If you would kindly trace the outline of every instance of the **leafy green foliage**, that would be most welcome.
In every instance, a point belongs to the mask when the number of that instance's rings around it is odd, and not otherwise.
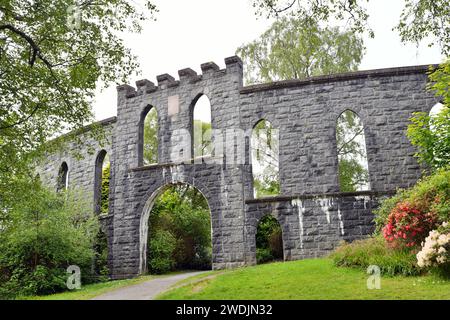
[[[147,251],[148,256],[149,270],[154,273],[161,273],[176,269],[209,269],[211,266],[211,257],[212,253],[211,244],[211,227],[209,207],[205,198],[196,188],[188,185],[175,185],[169,187],[165,192],[158,197],[152,209],[149,219],[149,230],[148,239],[149,247]],[[164,243],[166,243],[164,251],[161,251]],[[152,250],[153,242],[155,246]]]
[[[401,15],[400,21],[396,27],[399,32],[402,42],[409,42],[418,43],[426,38],[428,42],[430,40],[429,46],[440,45],[443,54],[448,55],[450,52],[450,44],[448,40],[450,39],[450,6],[448,0],[406,0],[404,8]]]
[[[399,190],[394,197],[384,200],[375,212],[376,216],[377,233],[379,233],[386,224],[388,220],[389,215],[398,203],[402,202],[406,202],[414,204],[424,212],[432,212],[438,216],[437,224],[450,220],[450,171],[447,169],[442,169],[437,171],[432,175],[421,179],[414,187],[406,190]]]
[[[256,259],[258,264],[267,263],[275,260],[274,256],[273,256],[271,251],[270,248],[258,248],[257,246],[256,251]]]
[[[147,114],[144,121],[144,139],[143,154],[144,164],[147,165],[158,163],[158,118],[157,111],[154,106]]]
[[[419,275],[421,272],[417,265],[415,255],[411,250],[403,249],[394,249],[387,246],[383,236],[377,236],[367,239],[354,241],[348,244],[343,244],[336,249],[330,256],[333,260],[336,266],[353,267],[360,268],[365,270],[371,265],[378,265],[382,274],[391,276],[398,275],[410,276],[415,275]]]
[[[436,115],[429,115],[425,113],[415,113],[411,119],[411,123],[408,127],[407,135],[413,145],[417,147],[417,151],[415,155],[421,163],[429,166],[433,170],[445,167],[450,165],[450,107],[445,107]]]
[[[157,274],[161,274],[166,273],[172,270],[175,266],[176,262],[173,256],[175,250],[177,246],[177,240],[173,234],[169,231],[162,229],[156,229],[150,239],[148,247],[149,257],[149,269],[153,273]]]
[[[282,233],[280,225],[274,216],[266,215],[260,221],[257,227],[256,240],[256,252],[257,262],[260,263],[283,259],[283,250]]]
[[[97,83],[102,83],[106,86],[112,83],[125,82],[127,77],[133,73],[138,66],[135,58],[125,46],[121,36],[127,32],[139,32],[141,23],[149,18],[156,8],[147,0],[138,8],[134,1],[122,0],[113,0],[105,2],[65,0],[2,0],[0,4],[0,174],[0,198],[5,201],[14,196],[10,190],[10,181],[17,178],[26,178],[30,173],[34,158],[37,152],[49,148],[48,139],[64,131],[77,130],[93,119],[91,104]],[[98,130],[92,130],[88,133],[99,139],[106,137]]]
[[[448,58],[445,62],[435,69],[430,67],[429,76],[430,82],[428,85],[428,89],[434,92],[436,96],[442,99],[443,105],[443,109],[436,115],[427,115],[423,113],[418,113],[411,119],[412,123],[408,127],[408,136],[412,144],[418,148],[416,155],[420,162],[424,163],[430,166],[432,170],[449,166],[450,164],[450,92],[449,88],[450,84],[450,61]]]
[[[344,158],[344,159],[339,160],[339,168],[338,166],[339,174],[339,179],[340,191],[345,192],[351,192],[360,191],[360,186],[365,186],[368,182],[368,173],[367,169],[362,166],[360,162],[355,159],[348,159]]]
[[[388,220],[390,214],[397,204],[404,201],[408,198],[410,194],[409,190],[402,189],[398,189],[395,195],[391,197],[386,198],[382,200],[380,206],[374,211],[375,215],[375,223],[376,225],[375,234],[381,234],[382,230],[386,224]]]
[[[193,119],[193,147],[194,157],[199,157],[212,155],[213,150],[212,137],[212,130],[211,123]]]
[[[339,178],[340,190],[343,192],[353,192],[368,189],[368,167],[365,140],[364,129],[359,117],[353,112],[349,110],[345,110],[338,118],[336,126],[336,132],[337,150],[339,166]]]
[[[110,172],[110,162],[107,162],[102,169],[102,173],[101,194],[101,214],[108,214],[109,212],[109,200]]]
[[[351,32],[343,32],[338,28],[322,28],[314,19],[297,19],[284,17],[276,21],[259,39],[238,48],[236,53],[243,59],[245,66],[245,80],[249,84],[289,79],[300,79],[316,75],[329,74],[356,70],[361,60],[364,50],[361,39],[356,36]]]
[[[316,19],[317,21],[330,22],[340,21],[346,24],[351,32],[356,33],[361,33],[368,30],[370,37],[374,36],[373,32],[367,24],[368,14],[365,7],[357,1],[314,0],[301,1],[293,0],[253,0],[253,6],[256,10],[257,14],[272,17],[290,16],[312,18]]]
[[[253,171],[253,185],[255,193],[255,197],[270,196],[276,195],[280,193],[279,168],[279,144],[278,131],[274,129],[269,121],[261,120],[255,126],[252,132],[251,142]]]
[[[367,22],[369,17],[366,7],[362,1],[307,0],[306,1],[288,0],[253,0],[253,6],[256,10],[257,14],[264,14],[273,17],[288,16],[313,18],[326,24],[337,23],[344,23],[351,32],[358,33],[368,32],[369,36],[373,38],[375,34]],[[399,33],[402,42],[410,42],[417,43],[425,39],[430,40],[430,46],[439,45],[443,54],[448,55],[450,51],[450,46],[448,40],[450,37],[450,7],[447,0],[406,0],[398,23],[395,28]]]
[[[33,191],[17,195],[17,202],[7,209],[8,213],[1,223],[0,238],[0,295],[6,299],[18,295],[47,294],[64,290],[67,277],[66,268],[70,265],[78,265],[82,272],[82,283],[94,280],[90,277],[94,238],[98,226],[95,218],[74,193],[56,194],[43,188],[38,179],[21,182]]]
[[[94,255],[93,260],[94,268],[94,272],[93,276],[96,277],[96,281],[106,281],[109,279],[110,271],[108,265],[108,246],[107,235],[100,229],[99,229],[95,238],[94,245]]]
[[[450,92],[449,88],[450,84],[450,59],[447,59],[446,61],[436,68],[430,66],[429,77],[430,82],[427,88],[434,92],[437,97],[441,97],[444,105],[450,108]]]

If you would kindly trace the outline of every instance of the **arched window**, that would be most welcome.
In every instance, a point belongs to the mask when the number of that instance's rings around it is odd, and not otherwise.
[[[99,153],[96,159],[95,165],[94,190],[94,210],[96,214],[108,214],[109,208],[109,193],[110,171],[110,164],[109,157],[106,151],[102,149]]]
[[[158,163],[158,116],[156,108],[151,106],[147,106],[144,110],[141,115],[139,130],[138,155],[138,162],[139,166],[146,165],[154,164]]]
[[[192,113],[193,139],[193,152],[194,158],[197,157],[209,156],[212,154],[211,117],[211,107],[209,99],[206,95],[201,95],[194,105]]]
[[[357,114],[350,110],[346,110],[337,119],[336,131],[337,151],[338,160],[339,182],[340,191],[345,192],[351,192],[369,190],[369,181],[368,164],[365,139],[364,131],[364,127],[361,120]]]
[[[278,195],[280,192],[279,167],[279,145],[278,130],[273,128],[270,122],[266,120],[260,120],[254,127],[252,131],[251,144],[252,168],[254,193],[255,197]]]
[[[256,257],[257,263],[262,263],[279,260],[284,260],[283,251],[282,230],[280,225],[276,218],[270,215],[265,215],[259,222],[257,226],[256,239]]]
[[[58,192],[67,190],[68,186],[68,170],[69,172],[68,166],[66,162],[63,162],[60,167],[58,174],[57,189]]]

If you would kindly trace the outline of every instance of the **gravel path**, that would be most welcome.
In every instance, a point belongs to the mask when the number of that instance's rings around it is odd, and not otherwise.
[[[204,271],[198,272],[192,272],[174,275],[150,280],[134,285],[117,289],[107,293],[97,296],[91,300],[152,300],[154,297],[168,289],[176,283],[187,278],[203,273]]]

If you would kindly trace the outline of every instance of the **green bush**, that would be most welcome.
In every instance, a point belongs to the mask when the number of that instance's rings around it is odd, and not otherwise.
[[[396,275],[402,275],[406,276],[417,275],[422,272],[417,265],[416,257],[413,251],[405,249],[394,249],[387,246],[383,237],[379,235],[370,238],[340,245],[330,256],[333,260],[336,266],[353,267],[361,268],[365,270],[371,265],[377,265],[380,269],[382,274],[391,276]]]
[[[423,112],[414,113],[414,117],[413,117],[407,131],[408,137],[413,145],[417,147],[417,152],[415,155],[421,163],[427,165],[433,170],[450,166],[450,106],[446,106],[436,115],[432,116]],[[449,64],[447,61],[447,69]]]
[[[376,233],[379,234],[387,222],[389,215],[397,204],[404,201],[413,204],[424,212],[433,212],[438,216],[437,225],[443,222],[450,220],[450,169],[440,169],[433,174],[423,178],[412,188],[405,190],[399,190],[395,196],[391,198],[385,199],[377,210],[375,210]]]
[[[33,191],[25,195],[19,195],[15,207],[3,208],[5,214],[0,233],[0,294],[2,298],[12,298],[18,295],[33,295],[48,294],[66,290],[67,266],[76,265],[81,268],[82,284],[91,280],[91,264],[93,256],[93,244],[96,231],[98,227],[97,221],[93,215],[86,214],[82,202],[72,194],[56,194],[45,189],[37,182],[29,183]]]
[[[94,260],[93,262],[94,266],[94,270],[93,279],[100,281],[105,281],[109,280],[110,271],[108,267],[108,246],[107,237],[105,233],[100,229],[99,229],[96,236],[94,246]]]
[[[283,250],[282,233],[281,228],[278,222],[272,215],[267,215],[262,217],[257,227],[256,240],[256,248],[257,262],[262,263],[271,261],[276,260],[283,259]]]
[[[174,252],[177,243],[176,239],[169,231],[165,230],[157,230],[154,235],[150,239],[148,246],[149,256],[149,265],[151,273],[160,274],[167,273],[173,269],[177,261],[174,258]]]
[[[170,268],[164,267],[165,272],[175,269],[198,269],[202,270],[211,269],[212,246],[211,241],[211,232],[210,211],[206,200],[202,194],[196,189],[188,185],[176,185],[170,187],[158,197],[152,209],[149,219],[149,225],[148,244],[152,243],[156,235],[163,231],[172,235],[175,240],[175,244],[172,250],[171,258],[174,262],[169,264],[167,258],[161,258],[161,261],[166,261]],[[150,244],[147,251],[149,256],[149,271],[154,272],[155,268],[150,265],[152,259],[156,259],[159,253],[153,252]],[[169,256],[169,252],[163,254]],[[157,265],[165,265],[162,262]],[[160,269],[157,273],[163,273]]]
[[[256,256],[257,262],[258,264],[263,263],[269,262],[274,260],[274,258],[270,249],[271,248],[257,248],[256,251]]]

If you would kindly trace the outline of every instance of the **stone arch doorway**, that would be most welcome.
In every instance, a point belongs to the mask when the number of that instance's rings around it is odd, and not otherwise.
[[[199,233],[192,242],[187,242],[190,246],[183,246],[177,247],[177,249],[184,248],[190,250],[189,253],[192,253],[191,257],[197,257],[203,261],[207,258],[209,263],[208,269],[212,268],[213,255],[212,248],[212,239],[213,235],[212,228],[212,215],[208,199],[204,193],[197,187],[189,183],[183,182],[171,182],[160,187],[153,192],[146,202],[140,218],[140,230],[139,235],[140,245],[139,249],[140,253],[139,274],[149,272],[149,255],[151,244],[148,239],[151,237],[151,225],[152,215],[157,214],[152,211],[161,211],[161,204],[158,200],[169,192],[178,192],[184,188],[184,191],[195,192],[197,197],[202,197],[205,204],[201,207],[208,211],[199,214],[198,202],[196,205],[191,194],[191,197],[184,194],[178,196],[185,201],[184,205],[192,208],[191,212],[188,210],[182,211],[183,207],[177,208],[178,212],[175,216],[175,219],[186,212],[186,215],[191,214],[195,211],[196,217],[191,216],[192,221],[195,221],[193,235],[196,231]],[[162,210],[170,211],[174,209],[172,206]],[[204,268],[186,267],[185,269],[206,269]],[[179,249],[176,253],[177,257],[182,253]],[[210,251],[204,253],[204,248]],[[179,235],[179,231],[174,233]],[[202,245],[198,246],[199,242]],[[205,213],[207,217],[205,220]]]
[[[271,262],[280,261],[284,261],[284,249],[283,232],[281,224],[272,214],[266,214],[260,218],[256,226],[255,240],[256,250],[256,260],[257,264]]]

